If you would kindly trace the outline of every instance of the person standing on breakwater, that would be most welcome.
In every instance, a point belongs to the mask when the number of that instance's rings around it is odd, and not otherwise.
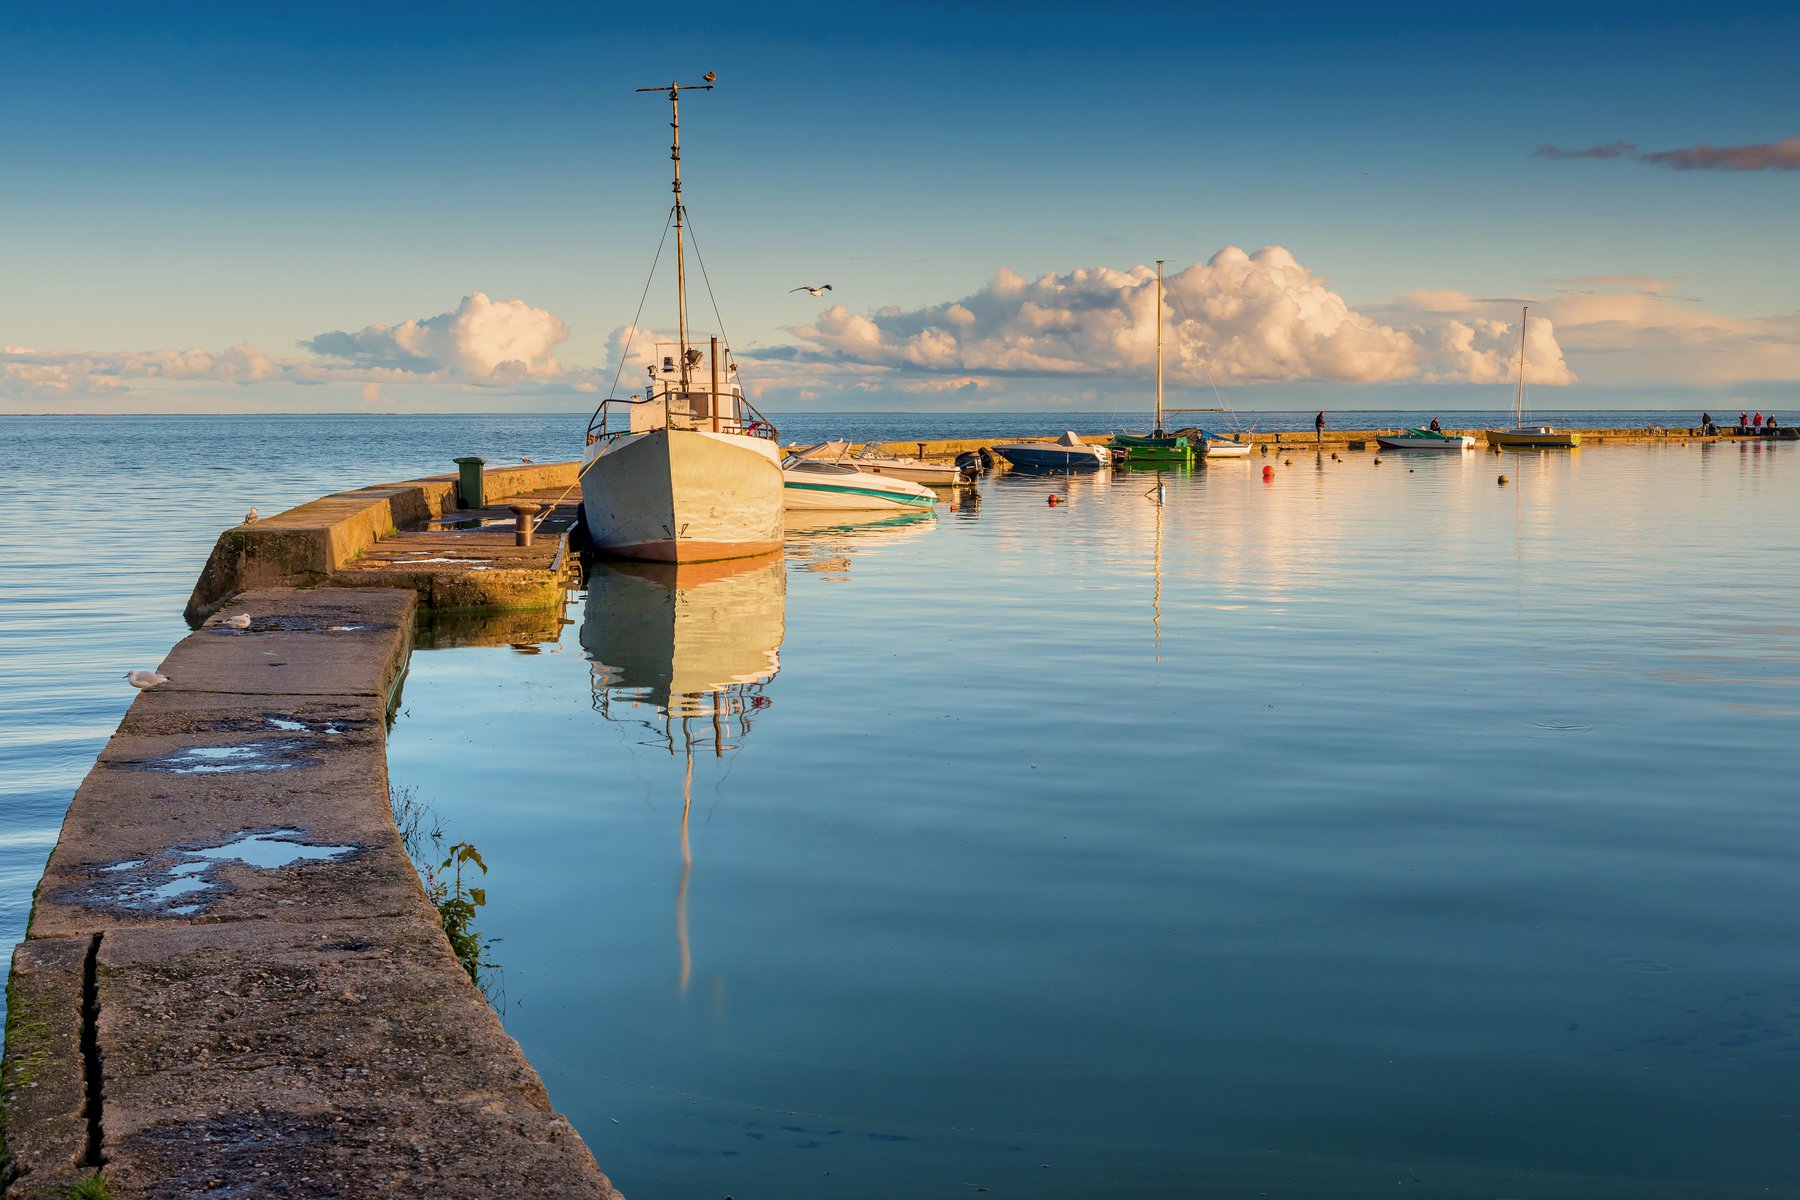
[[[1325,414],[1321,411],[1315,416],[1315,441],[1322,444],[1322,432],[1325,425]]]
[[[1747,429],[1748,425],[1748,414],[1744,412],[1740,412],[1738,425],[1740,434],[1744,433]]]
[[[1762,413],[1759,411],[1754,414],[1752,421],[1754,428],[1760,432],[1764,422],[1764,418]]]
[[[1713,432],[1712,427],[1712,420],[1709,412],[1703,412],[1701,430],[1702,434],[1709,435]]]

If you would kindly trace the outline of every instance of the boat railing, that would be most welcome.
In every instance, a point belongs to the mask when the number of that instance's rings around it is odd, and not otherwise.
[[[590,418],[585,441],[590,446],[598,441],[615,439],[632,431],[631,412],[637,407],[654,404],[664,405],[662,426],[683,430],[705,430],[778,440],[778,431],[743,395],[733,395],[738,412],[730,415],[698,416],[669,405],[669,399],[679,393],[665,393],[653,396],[610,397],[600,403]],[[619,406],[619,413],[612,412],[613,406]]]
[[[633,432],[632,412],[647,405],[662,405],[662,425],[679,430],[707,430],[721,434],[739,434],[745,437],[765,437],[777,442],[780,434],[774,425],[737,391],[721,395],[733,402],[734,412],[723,412],[716,417],[709,414],[695,414],[689,405],[671,405],[671,399],[680,399],[680,392],[662,392],[661,396],[608,396],[587,420],[587,445],[611,440]],[[708,408],[714,398],[712,392],[688,392],[692,399],[706,398]],[[658,426],[645,426],[638,423],[637,432]]]

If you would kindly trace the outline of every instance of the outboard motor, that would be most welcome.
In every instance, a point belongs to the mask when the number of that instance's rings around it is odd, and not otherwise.
[[[986,468],[978,451],[966,451],[959,454],[955,460],[955,464],[965,480],[973,481]]]

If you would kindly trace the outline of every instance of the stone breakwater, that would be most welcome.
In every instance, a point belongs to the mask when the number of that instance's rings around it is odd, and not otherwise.
[[[174,647],[158,668],[169,681],[139,695],[74,796],[11,966],[0,1109],[4,1116],[6,1196],[48,1200],[102,1171],[108,1195],[173,1197],[217,1194],[337,1197],[419,1193],[438,1197],[567,1196],[615,1200],[618,1195],[455,957],[393,822],[385,767],[386,719],[408,660],[421,596],[520,609],[561,600],[567,540],[557,533],[508,561],[512,529],[471,528],[453,555],[395,541],[440,531],[398,528],[456,516],[454,486],[437,479],[349,493],[225,534],[196,595],[213,617]],[[251,619],[243,630],[225,624],[224,600]],[[499,587],[480,577],[505,572],[517,577]],[[292,576],[301,587],[262,586]]]

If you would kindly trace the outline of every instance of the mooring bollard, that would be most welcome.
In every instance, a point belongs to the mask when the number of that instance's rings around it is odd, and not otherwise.
[[[925,452],[926,442],[921,441],[916,443],[918,450],[918,456],[920,460],[925,460]]]
[[[532,545],[534,527],[531,518],[543,509],[543,506],[533,503],[521,503],[508,506],[516,518],[515,546],[525,547]]]

